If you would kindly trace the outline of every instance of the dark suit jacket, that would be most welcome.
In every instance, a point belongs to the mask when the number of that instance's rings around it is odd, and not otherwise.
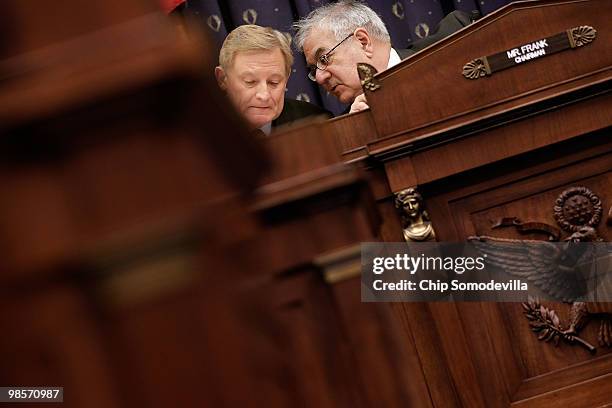
[[[316,105],[307,102],[285,98],[283,109],[279,117],[272,122],[272,128],[283,125],[287,125],[298,120],[311,116],[324,115],[329,119],[333,116],[330,112]]]
[[[408,49],[396,49],[401,59],[404,59],[444,38],[470,24],[478,17],[462,11],[453,11],[447,15],[441,20],[433,33],[424,38],[414,42]]]

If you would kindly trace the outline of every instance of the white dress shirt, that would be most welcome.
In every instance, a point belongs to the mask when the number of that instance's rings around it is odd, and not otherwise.
[[[395,49],[391,47],[390,52],[389,59],[388,63],[387,68],[388,69],[400,63],[401,59],[399,55]]]
[[[269,136],[271,132],[271,122],[268,123],[259,128],[261,130],[265,133],[266,136]]]

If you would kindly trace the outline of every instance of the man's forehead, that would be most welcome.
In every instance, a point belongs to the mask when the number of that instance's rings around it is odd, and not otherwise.
[[[265,69],[266,70],[276,70],[284,72],[285,68],[285,61],[282,52],[277,49],[273,50],[253,50],[236,52],[232,62],[231,69],[235,71],[240,71],[249,70],[249,71]]]
[[[234,60],[238,60],[252,62],[262,61],[276,63],[280,62],[284,64],[284,58],[282,53],[280,49],[260,50],[243,50],[235,52],[234,56]]]

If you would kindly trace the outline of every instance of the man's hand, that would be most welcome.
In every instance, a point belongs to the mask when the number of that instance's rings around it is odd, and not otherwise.
[[[362,111],[369,108],[365,95],[365,94],[361,93],[363,94],[358,95],[352,104],[349,113],[353,113],[357,112]]]

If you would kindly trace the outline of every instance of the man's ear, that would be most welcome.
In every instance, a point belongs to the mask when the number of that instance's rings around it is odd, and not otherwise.
[[[227,77],[225,72],[221,66],[217,66],[215,69],[215,76],[218,84],[221,89],[225,91],[227,88],[226,80],[227,82]]]
[[[371,58],[373,55],[373,47],[372,40],[368,32],[365,28],[361,27],[354,30],[354,35],[366,55]]]

